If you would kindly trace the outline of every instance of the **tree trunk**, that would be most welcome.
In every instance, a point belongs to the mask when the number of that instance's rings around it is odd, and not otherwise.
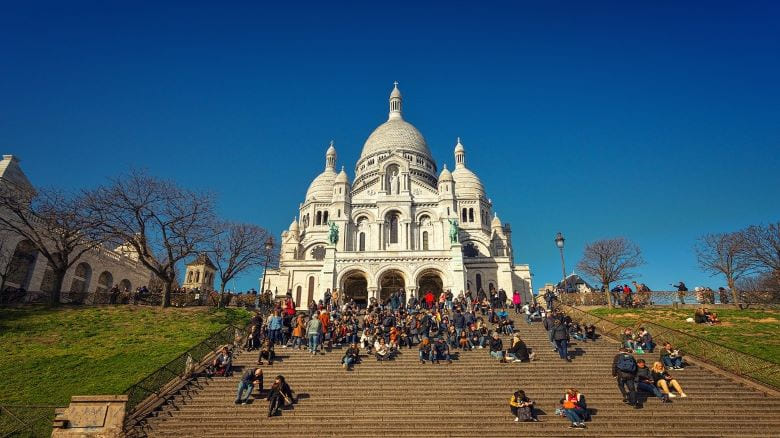
[[[727,278],[727,282],[730,290],[731,290],[732,294],[732,298],[734,303],[737,307],[741,309],[742,307],[741,303],[739,301],[739,294],[736,288],[734,279],[732,278]]]
[[[165,308],[170,306],[171,302],[171,293],[173,281],[172,277],[169,279],[165,279],[163,293],[161,301],[161,307]]]
[[[50,297],[52,306],[59,306],[60,304],[62,287],[63,285],[65,276],[67,272],[67,268],[65,269],[56,269],[53,271],[54,275],[54,282]]]
[[[226,283],[226,282],[221,280],[220,292],[218,306],[216,307],[220,308],[223,307],[224,298],[224,294]]]
[[[608,282],[602,282],[605,287],[605,291],[607,298],[607,302],[609,310],[614,308],[612,301],[612,298],[610,289],[609,284]]]

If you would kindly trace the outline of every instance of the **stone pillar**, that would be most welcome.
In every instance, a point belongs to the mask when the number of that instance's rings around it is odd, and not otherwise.
[[[69,406],[55,415],[51,438],[64,437],[82,437],[117,438],[121,437],[125,414],[126,403],[128,399],[128,395],[105,395],[101,396],[72,396]]]
[[[452,280],[453,284],[449,286],[455,295],[458,291],[466,289],[466,276],[465,267],[463,262],[462,247],[461,242],[451,244],[450,250],[452,259],[451,264]]]
[[[377,298],[377,294],[378,288],[376,287],[368,287],[368,298]]]
[[[315,301],[324,297],[324,289],[328,289],[332,290],[336,287],[335,282],[336,275],[335,268],[335,264],[336,246],[331,244],[325,246],[326,250],[325,257],[323,260],[323,266],[320,272],[319,286],[318,290],[315,290]]]

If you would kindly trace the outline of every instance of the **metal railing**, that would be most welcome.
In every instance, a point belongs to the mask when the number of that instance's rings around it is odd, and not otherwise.
[[[51,434],[52,423],[55,415],[55,409],[60,408],[59,406],[45,405],[25,405],[5,404],[0,401],[0,438],[28,438],[48,436]]]
[[[641,307],[651,305],[669,305],[678,304],[701,305],[710,305],[733,304],[733,298],[732,293],[728,291],[724,294],[720,294],[719,291],[688,291],[684,292],[672,291],[652,291],[648,292],[633,292],[627,300],[624,294],[616,292],[610,292],[614,307]],[[561,303],[574,306],[583,305],[607,305],[607,294],[603,292],[570,292],[568,293],[560,293],[556,297]],[[763,292],[739,292],[740,303],[745,306],[758,305],[780,305],[780,292],[766,291]]]
[[[234,345],[239,344],[244,334],[244,330],[231,325],[213,334],[166,364],[123,391],[128,397],[126,412],[131,413],[143,402],[149,398],[161,396],[166,386],[173,380],[187,378],[194,370],[209,354],[213,353],[220,347],[224,345]]]
[[[703,338],[652,322],[642,320],[634,322],[631,326],[620,325],[572,306],[560,304],[566,314],[582,324],[594,325],[601,335],[619,340],[622,333],[627,327],[635,330],[640,327],[645,327],[653,337],[658,346],[667,341],[685,354],[692,356],[699,360],[730,372],[736,375],[780,390],[780,364],[742,352]]]

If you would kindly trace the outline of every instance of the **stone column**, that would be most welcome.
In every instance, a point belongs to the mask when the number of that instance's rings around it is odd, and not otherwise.
[[[462,248],[460,242],[451,244],[450,251],[452,259],[451,264],[452,281],[451,290],[456,294],[461,290],[466,290],[466,276],[465,267],[463,261]]]

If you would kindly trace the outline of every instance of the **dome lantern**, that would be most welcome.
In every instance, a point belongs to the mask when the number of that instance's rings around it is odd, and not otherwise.
[[[334,146],[334,142],[332,139],[326,153],[326,169],[331,169],[331,170],[335,169],[336,157],[337,157],[336,150]]]
[[[455,160],[456,164],[456,168],[465,167],[465,149],[461,142],[460,137],[457,137],[457,143],[454,150]]]
[[[390,110],[388,120],[397,119],[402,118],[402,97],[400,91],[397,86],[399,81],[394,81],[394,88],[390,94],[389,103]]]

